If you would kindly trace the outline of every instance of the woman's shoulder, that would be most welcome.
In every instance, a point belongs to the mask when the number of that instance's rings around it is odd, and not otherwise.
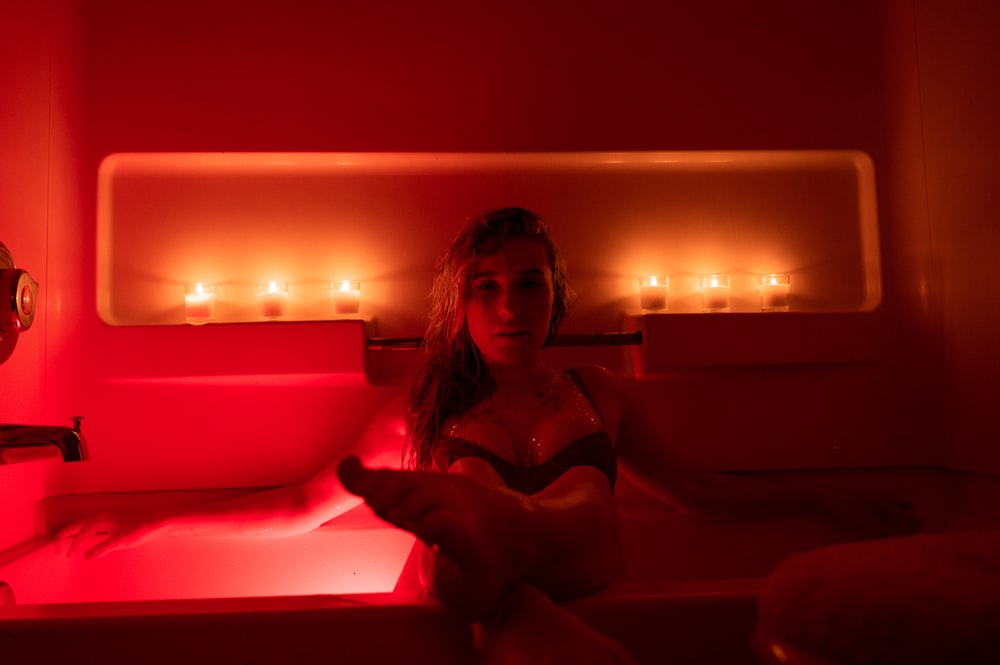
[[[582,365],[571,368],[567,371],[589,385],[601,386],[603,385],[614,386],[617,382],[613,374],[604,366],[595,364],[593,365]]]
[[[599,365],[583,365],[568,370],[582,386],[600,411],[606,422],[611,418],[616,422],[621,412],[622,398],[622,379],[603,366]]]

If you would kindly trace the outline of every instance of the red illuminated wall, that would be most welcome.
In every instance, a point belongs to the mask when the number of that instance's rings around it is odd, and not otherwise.
[[[3,2],[0,6],[0,74],[0,145],[4,146],[0,163],[0,240],[9,248],[18,267],[28,267],[36,280],[45,281],[46,220],[48,159],[49,51],[47,16],[44,5]],[[35,326],[20,338],[14,354],[1,368],[3,383],[0,422],[14,418],[23,418],[30,422],[41,417],[43,395],[45,319],[40,317]],[[10,62],[20,63],[15,67],[6,66]]]
[[[956,135],[959,127],[986,126],[996,103],[949,105],[951,84],[981,90],[996,68],[963,67],[967,79],[949,76],[954,64],[982,63],[979,51],[962,54],[965,33],[996,22],[933,0],[744,3],[582,2],[572,4],[528,2],[359,3],[89,0],[65,4],[52,0],[37,11],[5,1],[4,44],[4,75],[28,86],[4,117],[0,138],[15,138],[18,167],[2,166],[25,184],[0,196],[4,242],[23,236],[26,246],[14,256],[37,265],[50,295],[35,343],[18,347],[17,364],[0,367],[0,378],[25,375],[29,394],[46,403],[47,418],[74,408],[112,416],[111,393],[100,387],[102,353],[152,353],[132,346],[137,337],[101,324],[95,311],[95,198],[97,166],[107,154],[126,151],[421,151],[859,149],[873,157],[879,193],[884,296],[878,316],[881,361],[872,371],[880,403],[868,410],[865,440],[841,442],[855,461],[936,463],[944,460],[945,419],[949,418],[949,444],[964,467],[1000,463],[978,443],[988,405],[975,401],[980,386],[993,387],[997,354],[984,341],[997,324],[963,296],[991,257],[968,259],[982,233],[995,244],[996,205],[966,157],[982,136]],[[52,96],[72,96],[78,84],[83,106],[65,117],[77,127],[61,128],[58,113],[41,120]],[[46,231],[10,231],[10,218],[32,218]],[[17,418],[39,416],[34,398],[18,398]],[[54,403],[43,395],[42,385],[65,385],[65,398]],[[315,451],[280,473],[294,475],[318,455]],[[954,396],[948,411],[939,405],[945,392]],[[82,74],[69,77],[63,70],[78,64]],[[954,201],[973,202],[955,215]],[[65,362],[84,358],[80,371]],[[944,19],[949,31],[931,30]]]
[[[997,177],[996,156],[1000,151],[1000,44],[996,37],[1000,22],[1000,4],[968,0],[958,3],[940,0],[923,0],[917,3],[916,21],[919,50],[921,105],[926,153],[927,198],[935,279],[933,286],[942,320],[945,357],[945,406],[948,425],[949,463],[955,468],[1000,473],[1000,426],[996,417],[1000,390],[1000,291],[995,268],[1000,250],[1000,189]]]
[[[67,418],[79,394],[78,348],[67,349],[62,327],[50,325],[54,316],[73,321],[80,321],[80,237],[84,230],[80,196],[81,188],[79,83],[79,28],[74,2],[25,3],[0,1],[0,241],[7,245],[18,267],[27,270],[41,285],[39,309],[32,327],[20,336],[14,355],[0,368],[0,422],[70,424]]]
[[[193,150],[499,150],[823,148],[860,148],[882,156],[884,115],[880,14],[874,3],[721,2],[697,3],[626,2],[612,7],[602,2],[575,3],[571,12],[561,3],[528,2],[350,3],[193,1],[136,3],[125,0],[96,0],[85,3],[87,134],[92,159],[110,151]]]

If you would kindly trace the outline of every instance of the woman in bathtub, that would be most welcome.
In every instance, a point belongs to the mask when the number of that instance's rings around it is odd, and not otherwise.
[[[445,606],[477,623],[477,649],[493,663],[530,651],[542,662],[551,637],[560,630],[579,637],[560,642],[551,657],[577,663],[565,649],[582,648],[589,656],[595,643],[606,662],[628,659],[619,646],[591,631],[552,601],[583,595],[608,583],[619,568],[619,547],[613,495],[619,467],[639,485],[683,512],[748,516],[816,512],[861,525],[869,535],[883,535],[911,527],[906,514],[892,504],[837,497],[696,469],[676,457],[623,383],[599,366],[562,371],[544,365],[541,348],[558,329],[573,301],[564,263],[543,221],[530,211],[510,207],[469,220],[441,260],[431,295],[430,323],[425,338],[425,361],[409,391],[406,408],[390,407],[375,421],[349,457],[302,483],[255,494],[199,511],[136,525],[106,516],[64,530],[61,535],[75,537],[69,550],[96,557],[164,534],[278,536],[307,532],[365,500],[380,517],[417,535],[427,545],[422,568],[423,581]],[[401,447],[410,470],[398,470]]]

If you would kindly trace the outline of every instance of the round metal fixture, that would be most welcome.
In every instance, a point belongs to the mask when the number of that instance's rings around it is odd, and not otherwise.
[[[12,353],[20,333],[28,329],[32,325],[37,309],[37,299],[38,283],[25,271],[17,268],[8,249],[0,242],[0,363],[6,360]]]

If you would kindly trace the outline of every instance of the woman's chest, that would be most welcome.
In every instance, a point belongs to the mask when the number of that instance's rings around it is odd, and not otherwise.
[[[473,442],[516,464],[523,466],[536,465],[566,449],[576,441],[604,429],[600,416],[591,402],[574,386],[560,383],[549,390],[510,395],[497,394],[481,402],[454,423],[448,432],[453,436]]]

